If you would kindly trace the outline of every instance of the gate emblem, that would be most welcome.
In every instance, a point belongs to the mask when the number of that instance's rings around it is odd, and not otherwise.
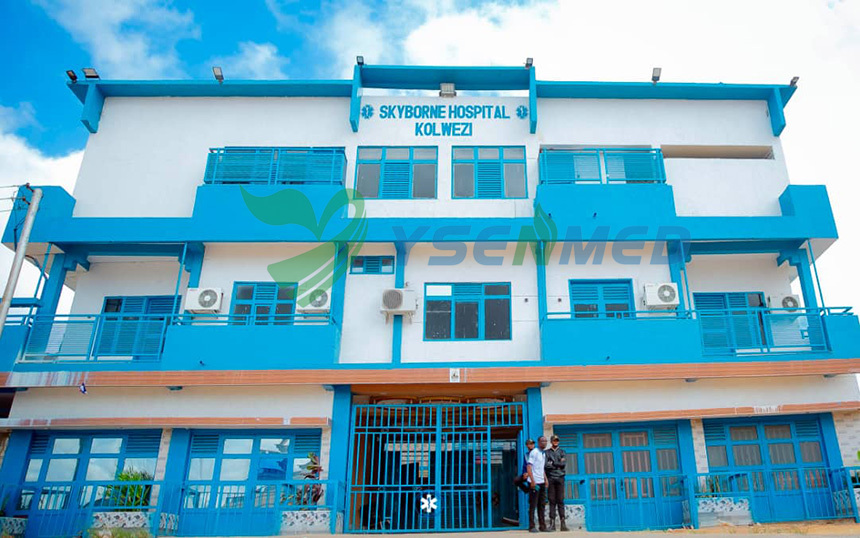
[[[432,494],[428,494],[420,499],[420,509],[428,514],[432,513],[433,511],[437,509],[437,500]]]

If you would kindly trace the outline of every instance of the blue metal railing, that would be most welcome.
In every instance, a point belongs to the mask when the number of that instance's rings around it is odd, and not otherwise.
[[[662,151],[657,148],[590,148],[571,150],[542,150],[538,160],[541,184],[589,184],[634,183],[664,183],[666,179]]]
[[[272,185],[343,185],[346,166],[346,158],[343,148],[258,147],[226,147],[210,149],[204,176],[204,184],[249,184]]]
[[[327,325],[332,323],[330,312],[312,312],[314,313],[228,315],[191,314],[157,315],[97,314],[42,316],[19,316],[9,320],[7,324],[29,327],[21,361],[29,363],[52,362],[87,362],[91,361],[108,362],[155,362],[161,359],[167,328],[172,325],[187,326],[250,326],[255,325],[284,326]]]
[[[700,322],[703,348],[706,354],[715,355],[733,355],[827,351],[829,347],[824,320],[825,316],[850,314],[850,308],[734,308],[722,310],[697,310],[696,314]]]
[[[160,359],[166,329],[170,322],[170,316],[155,315],[99,314],[95,315],[75,315],[35,316],[30,319],[30,329],[24,348],[23,360],[28,361],[126,361],[156,361]]]
[[[332,480],[290,480],[211,485],[204,488],[200,484],[162,481],[115,481],[20,484],[0,484],[0,506],[8,517],[15,518],[17,533],[4,528],[5,534],[50,537],[85,536],[115,528],[137,531],[148,536],[208,536],[280,535],[287,531],[329,531],[331,527],[324,523],[324,518],[308,517],[312,511],[327,510],[330,520],[336,520],[334,495],[328,502],[326,493],[330,487],[342,492],[339,482]]]
[[[695,311],[685,310],[599,310],[584,310],[570,311],[546,312],[546,320],[604,320],[608,319],[627,320],[652,319],[666,320],[689,319],[693,317]]]

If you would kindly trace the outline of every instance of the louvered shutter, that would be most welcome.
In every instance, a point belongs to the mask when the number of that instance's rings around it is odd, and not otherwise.
[[[380,256],[365,256],[364,259],[364,274],[380,274],[382,264]]]
[[[491,199],[502,198],[503,192],[502,169],[502,163],[499,161],[479,161],[476,164],[476,198]]]
[[[296,457],[306,457],[308,453],[313,453],[318,456],[320,455],[321,441],[321,433],[317,431],[318,432],[302,432],[295,435],[293,452],[296,454]]]
[[[717,353],[730,353],[734,348],[727,309],[728,305],[726,295],[722,293],[694,293],[695,308],[699,311],[699,318],[703,340],[703,345],[706,352]]]
[[[620,282],[616,283],[605,283],[600,288],[602,293],[600,309],[605,312],[614,311],[619,311],[616,305],[626,305],[625,311],[630,311],[633,303],[632,290],[630,284],[626,282]],[[621,314],[615,314],[617,317]],[[609,308],[611,304],[613,308]],[[611,316],[612,314],[606,314]]]
[[[158,454],[161,437],[161,431],[141,431],[129,433],[126,446],[126,453],[131,455],[146,454]]]
[[[747,293],[727,293],[727,300],[731,314],[731,327],[734,333],[734,342],[737,349],[753,349],[761,347],[761,333],[759,321],[759,314],[750,310]]]
[[[403,199],[410,198],[411,192],[410,186],[411,168],[409,162],[384,162],[382,166],[380,193],[380,198],[391,199]]]
[[[193,433],[192,436],[190,450],[191,454],[216,454],[219,449],[220,436],[217,434],[211,434]]]

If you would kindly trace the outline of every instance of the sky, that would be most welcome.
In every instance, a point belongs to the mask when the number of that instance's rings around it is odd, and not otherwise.
[[[0,88],[0,186],[25,183],[62,185],[71,193],[88,135],[79,120],[81,105],[67,88],[65,70],[95,66],[103,79],[211,79],[211,65],[221,65],[227,78],[271,79],[350,78],[356,55],[361,54],[369,64],[474,65],[521,65],[526,57],[533,57],[538,80],[648,81],[653,66],[661,66],[663,82],[787,83],[793,76],[800,76],[799,88],[786,109],[787,126],[781,137],[792,184],[827,184],[841,239],[822,256],[817,265],[827,306],[860,306],[857,270],[860,247],[860,169],[857,165],[860,115],[860,0],[729,0],[692,2],[687,0],[468,2],[445,0],[396,0],[392,2],[271,0],[220,1],[118,0],[0,0],[0,55],[4,60]],[[12,252],[0,248],[0,283],[5,283]],[[16,296],[32,295],[32,271],[23,277]],[[8,217],[9,200],[0,200],[0,224]],[[12,196],[13,190],[0,187],[0,198]]]

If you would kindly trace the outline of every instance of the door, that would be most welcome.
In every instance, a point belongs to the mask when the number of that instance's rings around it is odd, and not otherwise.
[[[128,296],[124,297],[106,297],[104,303],[96,340],[96,358],[147,360],[157,360],[161,353],[164,334],[166,330],[167,318],[174,313],[179,303],[179,298],[172,296]]]
[[[680,527],[683,523],[682,502],[684,498],[684,478],[680,466],[677,425],[672,424],[657,426],[599,426],[583,427],[563,426],[555,428],[568,455],[566,499],[569,503],[581,505],[585,512],[586,528],[591,531],[635,530]]]
[[[705,350],[714,353],[756,353],[765,351],[769,340],[765,328],[765,306],[763,293],[758,292],[734,292],[730,293],[693,293],[696,308],[699,312]]]
[[[318,504],[324,492],[317,481],[321,433],[317,430],[251,432],[238,430],[234,431],[196,431],[192,434],[180,509],[178,534],[186,536],[221,536],[278,535],[281,531],[282,518],[285,512],[312,508]]]
[[[505,465],[514,467],[523,457],[518,447],[522,446],[523,404],[519,403],[487,404],[354,405],[351,433],[350,472],[346,531],[355,533],[420,532],[459,530],[484,530],[511,525],[510,514],[516,515],[517,495],[512,485],[494,483],[493,477],[502,473]],[[508,484],[515,477],[512,473],[501,479]]]
[[[752,496],[751,508],[755,522],[769,522],[827,518],[836,516],[819,416],[801,417],[775,417],[704,421],[704,430],[710,468],[712,472],[738,472],[737,489]]]

